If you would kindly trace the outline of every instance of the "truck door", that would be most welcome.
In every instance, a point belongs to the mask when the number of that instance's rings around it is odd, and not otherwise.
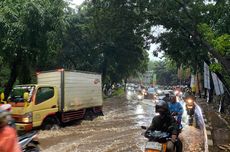
[[[57,92],[56,88],[52,87],[39,87],[37,90],[34,104],[33,111],[33,126],[36,127],[41,125],[43,120],[45,119],[45,117],[51,114],[55,114],[58,110],[57,102],[58,98]]]

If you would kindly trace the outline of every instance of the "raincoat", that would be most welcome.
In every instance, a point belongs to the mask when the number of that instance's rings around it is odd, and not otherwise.
[[[180,129],[182,127],[181,123],[183,111],[183,109],[182,105],[178,102],[170,102],[169,104],[168,102],[170,113],[176,112],[177,114],[177,122],[179,126]]]
[[[15,129],[9,126],[5,126],[5,127],[0,129],[0,152],[22,152],[19,145],[16,131],[15,130]]]
[[[177,135],[178,133],[178,127],[175,119],[168,113],[167,115],[162,118],[160,115],[156,116],[152,119],[152,122],[149,128],[147,129],[149,130],[155,131],[154,130],[160,131],[167,132],[171,134]]]
[[[179,113],[177,114],[181,116],[182,116],[183,112],[183,108],[181,104],[178,102],[170,102],[169,104],[168,102],[170,113],[175,112]]]

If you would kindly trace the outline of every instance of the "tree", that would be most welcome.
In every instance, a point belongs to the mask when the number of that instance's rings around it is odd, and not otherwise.
[[[162,25],[167,31],[160,36],[154,39],[154,42],[161,43],[160,50],[162,50],[179,64],[189,65],[196,71],[198,67],[202,67],[201,64],[204,61],[210,61],[210,55],[218,60],[222,67],[226,70],[225,74],[228,75],[230,74],[229,66],[230,68],[230,61],[225,57],[228,53],[229,36],[228,37],[229,31],[229,0],[217,1],[208,4],[206,1],[191,0],[152,0],[149,6],[149,21],[151,21],[153,25]],[[224,54],[220,52],[225,52]]]
[[[177,85],[177,68],[176,63],[168,59],[166,59],[162,61],[150,61],[149,64],[148,70],[152,70],[155,75],[156,73],[156,78],[157,82],[155,82],[159,85]]]
[[[109,87],[114,83],[119,82],[127,78],[131,75],[134,75],[141,71],[145,71],[147,69],[148,57],[146,50],[148,46],[146,42],[150,29],[151,28],[142,28],[147,23],[142,13],[144,12],[143,1],[133,2],[135,1],[121,0],[108,0],[104,1],[98,0],[87,1],[77,10],[77,14],[74,13],[70,14],[68,21],[69,24],[68,31],[65,38],[64,48],[62,54],[65,58],[62,62],[65,66],[69,66],[75,69],[95,71],[96,72],[102,73],[103,83]]]
[[[1,25],[0,34],[0,45],[1,55],[4,61],[9,64],[10,68],[10,76],[5,90],[6,98],[11,90],[14,83],[19,76],[21,83],[29,83],[31,79],[31,71],[36,67],[40,69],[45,67],[50,62],[57,52],[61,46],[60,35],[63,28],[62,26],[63,24],[63,16],[65,4],[62,0],[40,0],[36,1],[30,0],[2,0],[0,3],[0,27]]]

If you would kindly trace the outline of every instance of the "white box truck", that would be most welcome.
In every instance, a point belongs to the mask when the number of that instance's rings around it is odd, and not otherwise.
[[[13,117],[16,121],[16,126],[18,130],[28,131],[35,127],[41,127],[44,129],[50,129],[58,125],[74,120],[84,118],[90,118],[96,115],[102,115],[102,109],[103,105],[102,92],[101,75],[96,73],[73,71],[67,71],[63,69],[53,71],[41,72],[37,73],[37,84],[21,85],[15,86],[6,102],[12,105],[12,111]]]

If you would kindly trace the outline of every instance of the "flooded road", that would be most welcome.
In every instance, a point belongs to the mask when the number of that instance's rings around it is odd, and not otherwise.
[[[82,121],[67,127],[52,131],[39,131],[39,137],[41,144],[42,151],[47,152],[142,152],[147,141],[142,135],[143,131],[140,126],[149,126],[154,115],[154,104],[151,100],[135,101],[127,101],[125,98],[119,97],[107,99],[104,103],[104,116],[98,117],[92,121],[88,121],[84,120]],[[203,151],[204,144],[203,139],[204,139],[202,130],[198,128],[194,127],[197,126],[195,122],[194,125],[195,126],[187,126],[185,122],[183,130],[180,136],[183,142],[184,147],[184,151],[193,151],[199,152]]]

